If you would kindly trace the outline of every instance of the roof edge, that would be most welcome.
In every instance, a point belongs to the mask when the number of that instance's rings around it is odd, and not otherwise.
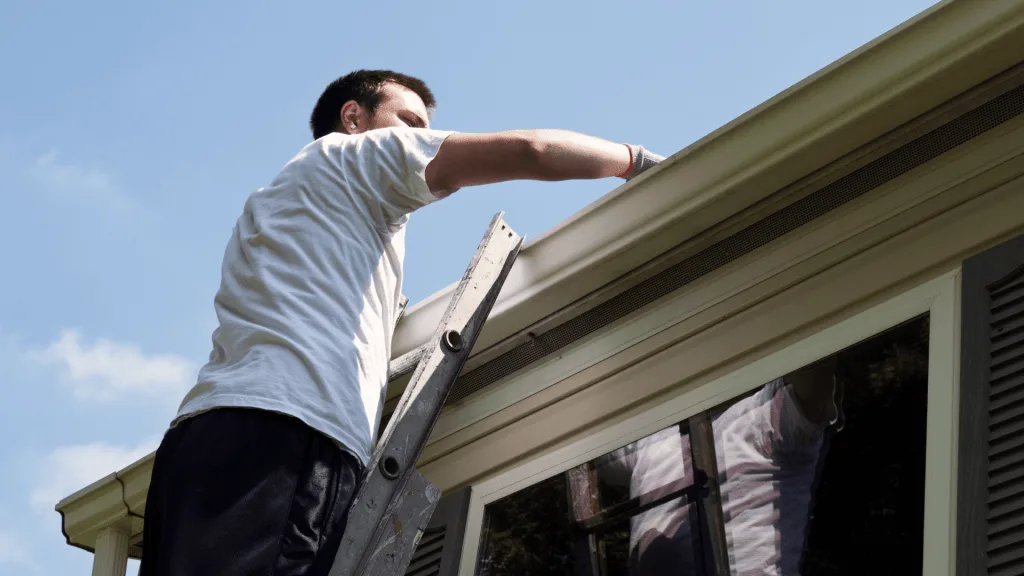
[[[95,541],[100,529],[115,523],[125,523],[129,526],[141,529],[141,523],[155,452],[151,453],[118,470],[110,473],[59,501],[54,508],[61,516],[61,529],[68,544],[89,551],[95,549]]]
[[[1024,52],[1024,0],[960,2],[948,0],[930,8],[772,98],[667,159],[663,164],[595,201],[523,247],[475,347],[480,352],[569,305],[651,259],[786,186],[1017,63]],[[455,283],[410,307],[395,331],[392,354],[397,357],[422,345],[431,337],[453,293]]]

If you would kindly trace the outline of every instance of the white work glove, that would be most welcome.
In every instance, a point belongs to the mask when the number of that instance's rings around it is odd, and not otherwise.
[[[663,161],[664,157],[653,153],[638,145],[625,144],[631,150],[632,156],[632,166],[630,170],[623,178],[628,181]]]

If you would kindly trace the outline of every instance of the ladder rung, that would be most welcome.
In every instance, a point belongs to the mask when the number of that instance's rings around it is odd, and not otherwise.
[[[418,348],[414,349],[391,361],[389,365],[389,382],[394,379],[412,372],[422,358],[429,346],[425,344]]]

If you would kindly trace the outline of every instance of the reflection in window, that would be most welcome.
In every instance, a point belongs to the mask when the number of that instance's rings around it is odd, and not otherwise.
[[[741,397],[490,504],[486,510],[477,573],[485,576],[558,574],[595,576],[679,574],[714,575],[719,567],[732,574],[837,575],[875,573],[912,574],[921,572],[929,319],[922,316],[814,364],[770,382]]]

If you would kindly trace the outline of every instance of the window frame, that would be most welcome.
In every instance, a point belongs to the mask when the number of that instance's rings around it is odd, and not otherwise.
[[[923,314],[930,315],[925,481],[925,510],[923,544],[923,573],[938,576],[953,576],[955,568],[957,459],[959,402],[960,270],[959,266],[851,317],[832,324],[806,338],[703,385],[680,393],[645,412],[610,426],[594,430],[589,436],[562,448],[524,461],[515,467],[472,486],[459,575],[472,576],[476,569],[485,508],[488,504],[552,476],[563,472],[711,408],[731,398],[748,392],[781,375],[789,373]]]

